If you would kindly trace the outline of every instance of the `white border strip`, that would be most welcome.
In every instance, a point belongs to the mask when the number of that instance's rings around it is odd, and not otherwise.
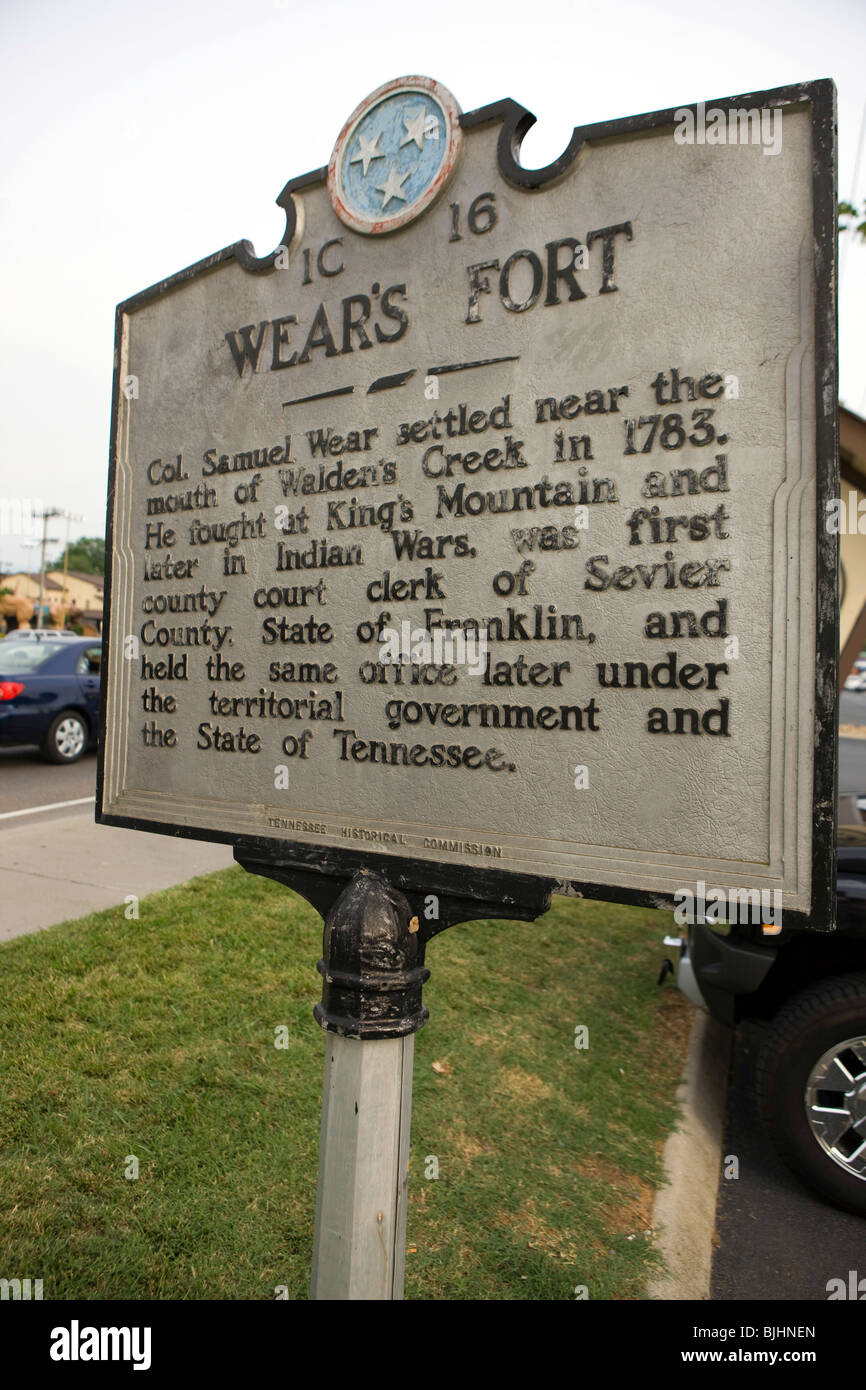
[[[53,803],[12,812],[0,813],[0,820],[30,815],[68,807],[84,805],[95,802],[95,795],[58,803]]]

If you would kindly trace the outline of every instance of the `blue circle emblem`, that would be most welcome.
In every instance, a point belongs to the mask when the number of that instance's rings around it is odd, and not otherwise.
[[[329,192],[336,212],[351,228],[366,233],[388,231],[405,224],[425,209],[441,190],[453,170],[460,144],[459,109],[448,91],[428,78],[395,80],[371,95],[350,117],[336,145],[329,170]]]

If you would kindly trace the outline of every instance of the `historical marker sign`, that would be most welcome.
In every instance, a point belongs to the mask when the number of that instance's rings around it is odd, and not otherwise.
[[[689,881],[779,893],[792,922],[831,925],[833,908],[836,611],[834,538],[819,522],[836,491],[834,97],[826,81],[578,129],[564,155],[544,171],[523,170],[517,152],[532,116],[509,100],[466,115],[437,82],[411,77],[381,87],[345,122],[328,167],[289,182],[278,200],[287,215],[283,244],[262,259],[241,241],[119,306],[109,513],[110,621],[98,817],[104,822],[277,848],[300,864],[375,856],[386,872],[411,862],[453,885],[481,870],[555,880],[560,890],[664,904]]]

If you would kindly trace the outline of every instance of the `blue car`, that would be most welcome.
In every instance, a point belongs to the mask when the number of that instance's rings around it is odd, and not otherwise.
[[[0,744],[39,744],[44,758],[52,763],[71,763],[80,759],[88,746],[95,743],[99,734],[101,641],[93,638],[65,638],[61,640],[34,640],[31,633],[26,640],[12,635],[0,642]]]

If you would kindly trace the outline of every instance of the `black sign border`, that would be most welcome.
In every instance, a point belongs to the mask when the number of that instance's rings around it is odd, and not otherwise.
[[[287,217],[282,242],[270,254],[257,258],[252,243],[243,239],[164,279],[117,305],[107,508],[100,735],[95,818],[101,824],[233,845],[235,858],[251,871],[265,874],[296,889],[324,914],[357,869],[374,870],[402,890],[419,913],[427,894],[441,896],[449,906],[444,918],[429,923],[421,914],[422,941],[457,921],[486,916],[526,918],[546,910],[552,893],[671,910],[674,898],[667,894],[468,865],[459,865],[189,827],[109,814],[103,810],[108,654],[111,638],[111,600],[121,349],[124,317],[233,258],[251,274],[272,272],[279,252],[290,245],[298,222],[293,192],[327,182],[327,165],[288,181],[276,201]],[[816,626],[815,747],[813,789],[812,904],[810,913],[784,911],[785,928],[831,931],[836,925],[836,850],[838,731],[838,536],[826,529],[827,504],[839,496],[837,332],[838,255],[836,89],[832,79],[705,101],[705,109],[809,107],[811,119],[815,314],[816,541]],[[678,114],[696,103],[575,128],[564,152],[545,168],[530,171],[519,164],[520,143],[537,118],[523,106],[508,97],[460,116],[464,131],[501,121],[497,150],[500,174],[512,187],[531,192],[564,175],[585,143],[636,134],[677,123]]]

